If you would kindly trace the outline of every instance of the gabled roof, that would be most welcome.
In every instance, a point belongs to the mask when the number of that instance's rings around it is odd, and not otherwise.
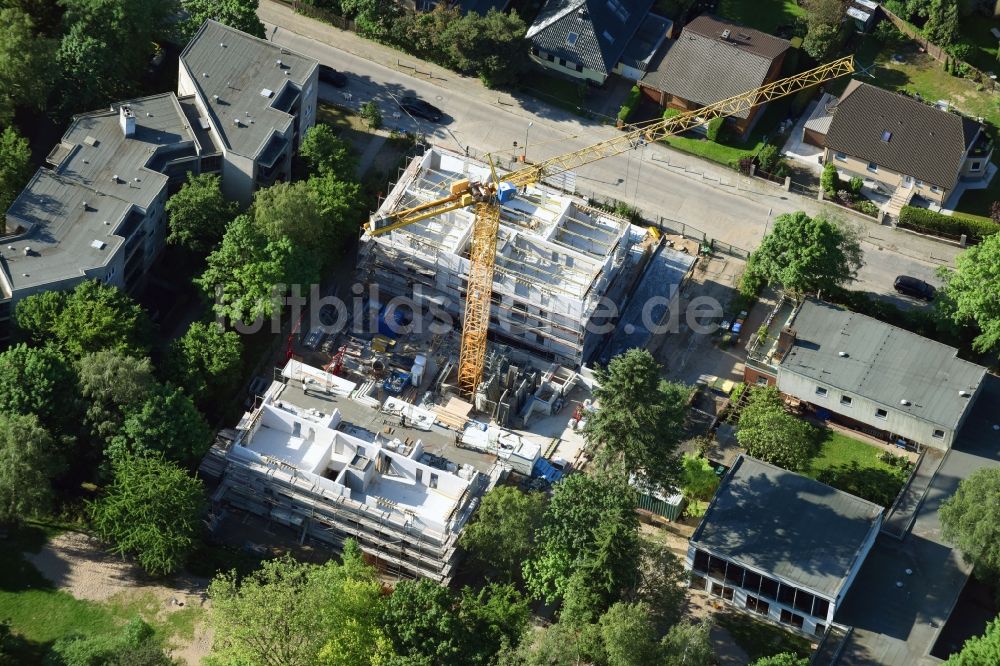
[[[723,481],[691,540],[693,546],[832,598],[841,591],[872,527],[880,521],[882,507],[804,476],[741,454]]]
[[[685,26],[680,36],[670,45],[657,64],[651,67],[642,80],[644,86],[705,106],[755,88],[763,84],[774,60],[782,56],[790,46],[790,42],[765,33],[704,14]],[[736,116],[745,119],[749,114],[748,110]],[[725,30],[729,37],[723,37]]]
[[[606,74],[614,69],[634,34],[649,12],[654,0],[549,0],[527,32],[527,36],[536,48],[569,61],[578,62],[589,69]]]
[[[981,125],[969,119],[937,109],[912,98],[853,80],[843,94],[835,109],[826,138],[826,145],[831,151],[840,152],[946,189],[953,188],[959,177],[963,156],[980,131]],[[888,132],[888,140],[882,139]]]

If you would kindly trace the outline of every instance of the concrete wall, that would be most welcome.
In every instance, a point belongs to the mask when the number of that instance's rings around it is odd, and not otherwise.
[[[878,165],[876,171],[868,171],[868,161],[852,156],[844,154],[843,159],[837,157],[838,153],[827,147],[824,153],[824,162],[833,161],[844,180],[855,176],[872,179],[884,184],[890,193],[896,188],[902,185],[905,175]],[[948,190],[938,187],[935,193],[931,184],[914,180],[914,192],[925,199],[940,204],[947,198]]]
[[[884,404],[840,389],[829,384],[823,383],[791,372],[783,366],[779,366],[777,386],[781,392],[812,404],[867,426],[893,434],[935,449],[946,450],[950,449],[956,431],[952,428],[933,423],[899,410],[896,406]],[[884,409],[887,413],[885,418],[876,417],[876,409]],[[841,404],[841,398],[845,395],[851,398],[850,406]],[[817,394],[817,386],[826,390],[826,395],[822,396]],[[943,437],[933,437],[935,430],[943,431]]]

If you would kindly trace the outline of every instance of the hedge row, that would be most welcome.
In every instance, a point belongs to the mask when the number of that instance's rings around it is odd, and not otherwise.
[[[956,213],[950,217],[928,209],[910,206],[904,206],[901,210],[898,224],[903,227],[931,233],[937,232],[956,237],[965,234],[970,241],[977,242],[987,236],[1000,232],[1000,225],[988,219],[966,216]]]
[[[623,123],[627,121],[637,106],[640,99],[641,93],[639,86],[633,86],[629,93],[627,98],[620,110],[617,116],[618,120]]]

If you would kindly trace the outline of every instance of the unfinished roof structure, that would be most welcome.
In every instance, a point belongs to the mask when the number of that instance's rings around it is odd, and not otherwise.
[[[408,577],[426,577],[446,584],[451,579],[458,537],[478,503],[478,497],[496,481],[497,474],[484,474],[465,464],[453,472],[419,462],[425,449],[422,440],[408,436],[403,439],[384,424],[401,422],[398,402],[390,398],[383,405],[358,396],[355,383],[291,359],[254,408],[245,414],[237,428],[236,438],[225,451],[215,446],[202,465],[202,475],[221,478],[212,498],[214,506],[233,506],[298,530],[302,538],[308,536],[337,547],[350,537],[387,573]],[[405,421],[424,431],[433,428],[433,414],[422,419],[411,413]],[[369,429],[376,419],[380,425],[375,430]],[[410,404],[409,412],[420,411]]]
[[[572,367],[586,363],[601,336],[587,331],[601,300],[617,279],[633,239],[628,221],[589,206],[584,201],[542,184],[530,186],[501,208],[490,330],[495,338]],[[359,269],[364,282],[376,282],[387,295],[412,297],[419,307],[433,304],[454,316],[460,315],[468,282],[469,264],[468,254],[474,217],[472,209],[458,209],[375,237],[365,234],[359,254]],[[487,180],[489,168],[476,160],[434,147],[410,162],[376,214],[380,218],[446,194],[450,182],[460,179]]]

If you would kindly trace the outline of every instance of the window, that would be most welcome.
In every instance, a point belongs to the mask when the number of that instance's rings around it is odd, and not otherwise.
[[[547,54],[546,57],[548,61],[553,62],[555,61],[555,56],[552,54]]]
[[[812,614],[817,617],[824,618],[828,617],[830,602],[827,600],[819,597],[815,597]]]
[[[613,12],[623,22],[627,21],[629,14],[628,10],[624,6],[621,0],[608,0],[606,4],[607,8]]]
[[[944,436],[944,430],[939,429],[935,429],[932,436],[937,439],[942,439]]]
[[[430,475],[429,488],[437,488],[438,482],[438,474],[432,472]]]
[[[916,180],[915,181],[915,186],[918,188],[922,188],[924,185],[923,181],[922,181],[918,179]]]
[[[973,171],[978,171],[981,169],[982,165],[982,161],[977,160],[970,163],[970,170]]]
[[[740,587],[743,585],[744,569],[737,565],[730,563],[727,568],[726,575],[726,582]]]
[[[748,595],[746,600],[745,607],[747,609],[762,615],[767,615],[769,611],[769,603],[765,601],[761,600],[756,597]]]
[[[796,596],[794,605],[795,609],[807,613],[811,613],[814,599],[813,595],[798,589]]]
[[[708,573],[715,578],[722,579],[725,577],[726,561],[715,557],[711,557],[710,560]]]
[[[817,396],[825,397],[828,393],[828,391],[826,388],[817,386],[815,392]]]
[[[887,418],[887,410],[879,408],[877,408],[875,414],[876,418],[880,419],[884,419],[883,420]]]
[[[709,561],[709,555],[705,552],[701,550],[696,550],[692,568],[697,571],[706,572],[708,571]]]
[[[701,590],[705,590],[707,582],[705,578],[701,576],[696,574],[692,574],[690,578],[690,587]]]
[[[582,72],[583,70],[583,65],[579,63],[576,63],[575,67],[577,72]]]
[[[847,157],[845,153],[841,152],[835,152],[834,156],[836,160],[842,161],[846,161]]]
[[[795,627],[801,629],[803,625],[804,620],[802,616],[786,610],[781,610],[780,617],[781,622]]]
[[[890,142],[892,136],[892,132],[887,130],[886,130],[882,132],[881,139],[883,142],[888,143]]]
[[[867,166],[867,170],[874,173],[878,171],[878,166],[877,164],[873,162],[869,162]]]
[[[844,406],[851,406],[852,402],[852,398],[851,397],[846,395],[842,395],[840,400],[840,404]]]
[[[818,622],[815,626],[815,634],[818,636],[823,636],[826,632],[826,625]]]
[[[761,575],[746,569],[744,577],[743,588],[755,594],[757,594],[759,590],[761,582]]]
[[[566,60],[562,58],[560,58],[559,61],[558,61],[561,66],[565,67],[566,65]]]
[[[418,484],[422,483],[423,470],[418,468],[416,471],[416,483]]]
[[[796,588],[783,584],[781,584],[777,600],[783,604],[790,607],[794,604]]]
[[[756,385],[759,386],[767,386],[768,384],[768,378],[764,376],[758,376],[756,381]]]
[[[615,40],[613,36],[607,31],[603,31],[602,36],[609,44],[613,44]]]
[[[530,50],[533,55],[537,56],[539,55],[539,51],[538,47],[532,46]]]
[[[569,46],[574,47],[578,39],[579,35],[578,33],[570,31],[567,34],[565,42]]]
[[[930,189],[932,193],[933,192],[936,193],[940,192],[940,188],[939,187],[935,185],[931,185]]]
[[[779,586],[778,582],[767,577],[762,577],[760,588],[760,595],[772,599],[777,599],[778,590]]]
[[[721,597],[732,602],[734,595],[734,590],[733,588],[716,583],[712,583],[710,592],[712,595]]]

